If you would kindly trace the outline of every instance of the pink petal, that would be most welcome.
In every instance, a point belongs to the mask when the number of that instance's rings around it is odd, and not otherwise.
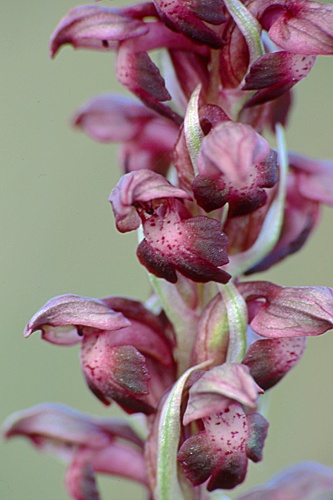
[[[123,176],[112,191],[109,198],[113,209],[116,221],[117,229],[122,232],[130,231],[138,228],[140,224],[141,220],[134,206],[142,204],[148,204],[156,199],[173,198],[190,199],[190,196],[184,191],[171,185],[163,176],[148,170],[141,170],[139,171],[131,172]]]
[[[86,103],[78,110],[73,118],[73,124],[81,128],[91,137],[96,140],[103,142],[125,142],[133,139],[140,131],[146,122],[157,116],[154,112],[148,109],[142,104],[134,99],[120,95],[109,94],[105,94],[93,98]]]
[[[251,317],[253,318],[250,323],[251,328],[260,335],[271,338],[279,338],[299,336],[313,336],[322,334],[333,327],[333,289],[326,287],[281,287],[272,283],[264,282],[239,283],[239,289],[250,307],[254,308]]]
[[[246,445],[249,435],[247,417],[239,404],[232,404],[223,411],[205,418],[203,422],[205,430],[191,437],[184,442],[179,451],[178,458],[186,476],[194,486],[201,484],[209,478],[207,489],[211,491],[218,488],[230,489],[241,483],[245,479],[247,467]]]
[[[261,500],[265,499],[274,500],[282,500],[286,499],[291,500],[310,500],[320,498],[329,500],[332,496],[333,490],[333,468],[314,462],[303,462],[285,469],[275,476],[265,485],[260,485],[249,492],[237,497],[237,500]]]
[[[98,50],[115,49],[118,41],[145,34],[148,30],[147,25],[143,22],[128,15],[119,9],[109,8],[97,5],[87,5],[74,8],[64,17],[56,29],[51,38],[51,54],[53,58],[63,44],[71,44],[76,48],[93,48]]]
[[[59,404],[53,404],[49,403],[36,406],[26,410],[17,412],[10,417],[5,424],[3,430],[4,435],[7,439],[16,436],[22,435],[30,438],[38,446],[43,447],[47,440],[55,441],[59,440],[59,448],[62,442],[76,444],[88,444],[90,441],[92,448],[98,448],[107,445],[110,438],[102,430],[98,425],[96,420],[95,422],[87,416],[76,411]]]
[[[146,485],[146,476],[147,474],[145,460],[143,450],[123,442],[119,441],[111,444],[113,445],[102,449],[92,457],[92,464],[95,471],[99,473],[110,474],[130,479]]]
[[[99,300],[70,294],[66,294],[51,299],[33,316],[27,325],[24,332],[24,336],[28,337],[37,330],[42,330],[42,339],[60,345],[71,345],[82,341],[81,327],[89,327],[101,330],[115,330],[126,327],[131,323],[120,313],[114,312]]]
[[[87,415],[77,411],[64,405],[52,403],[44,403],[31,408],[27,410],[20,411],[12,415],[6,422],[3,428],[3,433],[6,439],[16,436],[21,435],[32,438],[32,440],[39,435],[41,439],[38,444],[40,445],[48,439],[61,442],[76,445],[90,446],[92,449],[103,448],[116,436],[120,437],[141,446],[142,442],[126,423],[118,419],[106,419]]]
[[[192,185],[195,197],[199,205],[207,211],[222,207],[225,203],[229,203],[229,215],[234,216],[249,213],[265,203],[267,196],[262,188],[274,186],[277,181],[277,165],[276,154],[270,148],[267,142],[248,125],[228,121],[221,123],[212,129],[203,139],[198,157],[198,164],[199,176],[193,181]]]
[[[285,2],[286,7],[277,18],[270,26],[269,13],[262,21],[264,26],[269,25],[268,33],[271,39],[280,47],[288,51],[293,53],[315,55],[333,54],[333,6],[328,4],[324,4],[317,2],[301,0],[296,2],[290,0]]]
[[[188,425],[193,420],[206,417],[218,411],[224,411],[225,407],[230,406],[230,400],[236,401],[241,404],[250,408],[255,408],[257,403],[258,395],[264,391],[256,384],[251,376],[248,368],[244,365],[236,363],[225,363],[206,371],[198,381],[194,383],[189,392],[189,399],[184,416],[184,425]]]
[[[66,484],[68,489],[75,498],[83,498],[89,500],[97,495],[94,472],[100,472],[117,475],[135,480],[144,484],[146,483],[146,473],[143,455],[143,442],[131,428],[122,419],[93,417],[84,414],[62,405],[48,403],[41,405],[13,414],[6,422],[3,429],[5,439],[17,436],[27,437],[33,445],[70,463],[66,478]]]
[[[172,150],[178,136],[178,128],[174,122],[159,115],[134,99],[119,95],[105,94],[94,98],[89,101],[79,109],[73,118],[73,125],[79,127],[95,140],[103,142],[122,142],[120,161],[124,172],[129,172],[134,170],[147,169],[153,170],[159,173],[165,173],[172,160]]]
[[[290,164],[295,170],[297,177],[297,184],[301,195],[308,199],[333,206],[333,196],[332,192],[333,180],[333,162],[328,160],[318,160],[307,157],[291,152],[288,156]]]

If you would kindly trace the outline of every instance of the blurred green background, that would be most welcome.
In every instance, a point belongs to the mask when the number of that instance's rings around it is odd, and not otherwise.
[[[66,47],[53,62],[48,56],[48,39],[59,20],[73,5],[71,0],[44,1],[38,0],[6,2],[2,0],[0,9],[2,70],[1,84],[1,218],[1,329],[2,351],[0,367],[1,399],[1,422],[9,413],[46,401],[59,401],[85,411],[104,416],[117,411],[103,407],[86,388],[80,370],[77,347],[61,348],[40,341],[38,333],[29,340],[23,340],[22,332],[26,322],[45,301],[55,295],[69,292],[96,297],[108,295],[128,295],[145,300],[149,289],[146,277],[135,258],[135,235],[120,235],[115,231],[112,213],[107,198],[119,175],[116,148],[96,143],[69,127],[69,117],[78,106],[93,95],[116,89],[112,54],[76,51]],[[333,331],[309,341],[307,351],[299,366],[273,390],[269,419],[271,424],[262,464],[250,468],[247,486],[264,481],[283,467],[301,460],[317,460],[333,466],[333,398],[332,389],[333,367]],[[321,57],[310,76],[297,87],[295,107],[287,135],[289,148],[314,156],[333,158],[333,58]],[[63,485],[64,465],[38,453],[23,440],[17,439],[1,445],[0,498],[6,500],[59,500],[67,498]],[[333,285],[332,247],[333,239],[332,212],[326,210],[321,224],[307,247],[263,277],[285,285]],[[145,498],[142,490],[124,481],[106,478],[99,481],[104,499]]]

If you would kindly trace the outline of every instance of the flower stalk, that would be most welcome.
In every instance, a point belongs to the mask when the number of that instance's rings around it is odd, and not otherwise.
[[[291,109],[292,87],[308,75],[318,55],[333,55],[333,6],[305,0],[245,0],[156,0],[127,7],[92,5],[73,8],[62,20],[51,37],[51,54],[53,58],[63,45],[115,54],[115,72],[119,81],[134,97],[106,94],[93,98],[76,112],[72,123],[96,141],[119,143],[121,176],[109,197],[117,229],[122,233],[137,230],[140,236],[136,252],[139,263],[146,268],[152,288],[151,296],[143,300],[114,296],[96,298],[67,294],[50,299],[29,321],[24,332],[25,338],[40,330],[43,341],[62,346],[79,344],[82,373],[88,387],[103,405],[117,404],[126,415],[136,415],[143,419],[148,433],[138,434],[127,419],[95,419],[60,405],[44,404],[15,414],[4,423],[4,437],[24,436],[37,448],[61,457],[67,464],[66,489],[73,500],[99,499],[96,475],[104,473],[126,477],[144,486],[151,500],[227,500],[228,492],[245,481],[249,462],[261,462],[269,424],[261,412],[263,397],[299,363],[306,346],[306,337],[320,335],[333,328],[333,287],[283,287],[260,279],[248,281],[246,276],[262,272],[301,249],[319,222],[321,205],[332,205],[333,161],[316,160],[287,150],[284,132]],[[284,498],[319,498],[333,489],[333,469],[317,464],[304,463],[283,472],[267,485],[238,496],[238,500]],[[152,50],[163,52],[161,68],[151,57]],[[276,135],[277,150],[267,141],[273,131]]]

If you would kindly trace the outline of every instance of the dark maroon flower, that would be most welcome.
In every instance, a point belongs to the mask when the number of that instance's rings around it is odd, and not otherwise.
[[[202,282],[213,281],[226,283],[231,276],[219,267],[229,262],[226,252],[227,239],[221,230],[221,224],[216,220],[201,216],[193,217],[179,200],[188,199],[189,195],[182,190],[174,187],[163,177],[152,172],[142,170],[128,174],[122,178],[110,195],[110,199],[115,215],[117,227],[122,231],[128,231],[138,228],[141,221],[145,238],[140,243],[137,250],[137,254],[140,261],[150,272],[173,283],[177,281],[177,271],[194,281]]]
[[[157,200],[157,205],[160,200],[169,199],[191,199],[191,196],[181,189],[174,187],[162,176],[148,170],[141,169],[139,172],[132,172],[123,176],[112,191],[109,198],[115,217],[117,229],[121,232],[126,232],[138,229],[142,221],[137,209],[141,207],[146,210],[147,214],[154,212],[154,200]]]
[[[303,500],[324,499],[328,500],[332,497],[333,487],[333,468],[314,462],[303,462],[287,468],[283,470],[272,478],[267,484],[260,485],[237,497],[237,500],[282,500],[286,499],[291,500]]]
[[[208,480],[207,489],[211,491],[218,488],[231,489],[245,480],[248,458],[255,462],[262,460],[262,449],[267,432],[268,424],[260,414],[254,412],[259,392],[263,392],[256,384],[250,375],[246,366],[235,363],[221,365],[206,372],[192,386],[189,393],[189,399],[183,421],[185,426],[195,420],[201,423],[199,432],[185,440],[179,449],[178,458],[187,477],[195,487]]]
[[[262,459],[261,452],[267,431],[267,421],[258,413],[247,415],[239,404],[235,403],[229,406],[223,411],[203,419],[204,430],[186,440],[179,451],[178,457],[186,476],[195,487],[208,480],[207,488],[209,492],[219,488],[226,489],[231,489],[243,482],[246,476],[248,457],[256,462]],[[250,444],[255,435],[255,440],[260,442],[256,451],[251,449]]]
[[[203,138],[198,157],[198,166],[199,174],[194,180],[192,184],[194,195],[198,204],[207,211],[220,208],[229,202],[228,215],[232,217],[247,214],[262,206],[266,201],[267,195],[264,189],[273,187],[277,181],[278,177],[276,153],[270,148],[267,142],[249,126],[229,121],[225,121],[215,127]]]
[[[316,56],[308,56],[301,54],[294,54],[282,51],[263,55],[251,66],[249,71],[245,78],[245,85],[241,88],[244,90],[257,90],[254,94],[245,104],[246,107],[254,106],[278,98],[293,87],[297,83],[308,75],[316,60]]]
[[[269,389],[275,385],[297,364],[304,352],[306,343],[306,337],[293,337],[289,338],[260,339],[251,344],[242,363],[249,367],[251,375],[260,387],[265,390]]]
[[[177,281],[176,270],[193,281],[202,282],[215,281],[225,284],[231,276],[219,267],[229,262],[226,252],[227,238],[222,232],[220,222],[203,216],[183,218],[179,215],[176,202],[165,204],[143,223],[145,238],[139,245],[137,252],[140,261],[152,273],[173,283]]]
[[[333,54],[333,6],[307,0],[155,0],[118,9],[93,4],[72,9],[61,21],[51,39],[51,56],[55,56],[63,45],[115,53],[115,74],[121,84],[142,102],[120,96],[102,95],[88,102],[76,115],[73,123],[99,142],[121,142],[121,164],[125,173],[109,196],[119,232],[139,230],[138,259],[150,273],[154,293],[146,305],[131,299],[119,297],[96,299],[69,294],[51,299],[35,315],[24,330],[26,338],[39,329],[45,341],[64,346],[79,343],[82,370],[89,388],[105,406],[115,401],[126,413],[143,413],[147,434],[145,444],[129,426],[114,420],[90,419],[63,407],[47,405],[19,413],[5,425],[5,437],[25,436],[37,447],[67,459],[66,487],[75,500],[99,500],[95,473],[118,474],[146,485],[151,499],[208,498],[214,489],[231,489],[245,480],[249,460],[260,462],[269,423],[258,412],[260,394],[277,384],[297,363],[304,352],[307,336],[320,335],[333,327],[333,289],[326,287],[282,287],[265,281],[241,282],[241,274],[264,270],[301,247],[317,224],[321,203],[333,204],[333,164],[286,153],[281,125],[286,124],[291,103],[291,88],[309,74],[318,54]],[[333,488],[332,471],[306,464],[275,479],[272,483],[239,498],[254,499],[302,498],[324,494]],[[277,136],[278,152],[274,151],[262,134],[268,129]],[[229,264],[235,282],[223,287],[231,277],[223,267]],[[158,50],[160,58],[150,54]]]
[[[162,393],[173,381],[175,367],[172,352],[173,346],[166,332],[166,326],[162,320],[148,311],[141,303],[130,299],[111,297],[99,300],[73,295],[64,295],[50,300],[31,320],[26,327],[25,336],[30,336],[35,330],[42,330],[42,339],[61,345],[70,345],[76,342],[81,342],[81,360],[83,372],[89,388],[106,406],[115,400],[127,413],[139,412],[150,413],[154,411]]]

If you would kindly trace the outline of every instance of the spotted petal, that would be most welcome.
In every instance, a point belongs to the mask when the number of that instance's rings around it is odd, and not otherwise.
[[[250,70],[245,79],[245,83],[242,90],[258,90],[246,103],[247,107],[261,104],[279,97],[289,90],[297,83],[308,75],[316,60],[316,56],[308,56],[301,54],[292,54],[288,52],[281,51],[268,54],[261,57],[251,66]]]
[[[305,337],[293,337],[289,338],[259,339],[250,346],[242,363],[249,367],[251,375],[261,388],[266,390],[272,387],[277,383],[297,364],[304,352],[306,343]]]
[[[261,452],[267,432],[267,422],[258,414],[250,415],[250,420],[239,403],[233,403],[224,410],[203,419],[204,430],[186,440],[181,447],[178,454],[178,459],[188,479],[196,486],[208,480],[207,489],[211,491],[218,488],[229,489],[233,488],[244,481],[246,475],[248,458],[254,458],[256,462],[261,459]],[[247,446],[252,440],[250,447]],[[255,447],[253,440],[257,443]],[[253,419],[253,415],[258,417]]]
[[[216,220],[201,216],[184,219],[180,217],[178,212],[170,205],[162,217],[158,215],[152,215],[144,224],[144,230],[145,238],[139,245],[137,252],[138,257],[142,264],[152,273],[173,283],[177,282],[177,271],[194,281],[201,282],[215,281],[225,283],[230,279],[230,275],[220,267],[229,262],[226,251],[227,237],[222,233],[220,223]]]

